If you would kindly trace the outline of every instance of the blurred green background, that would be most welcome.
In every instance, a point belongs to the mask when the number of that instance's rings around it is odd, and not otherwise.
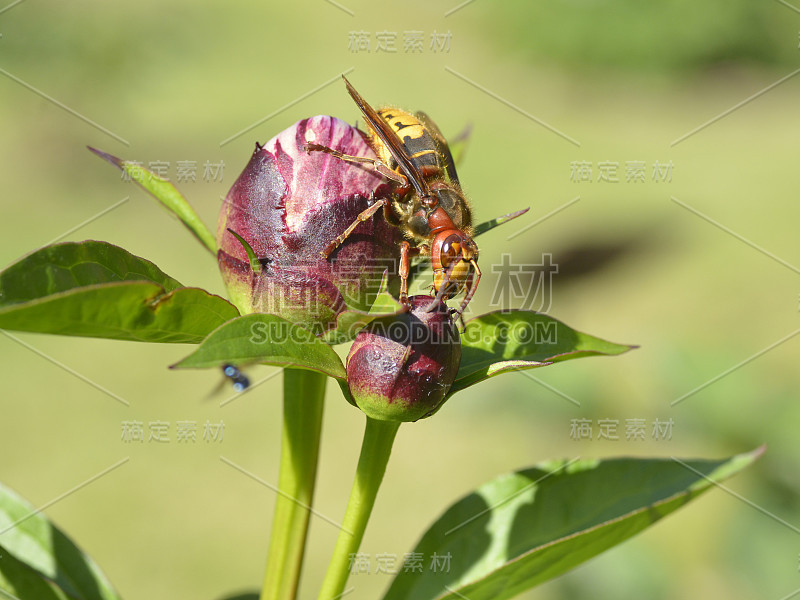
[[[508,252],[515,263],[538,264],[547,252],[558,265],[549,313],[578,329],[642,348],[616,359],[593,358],[498,378],[459,394],[433,419],[402,427],[362,550],[371,555],[408,553],[425,527],[456,499],[495,475],[553,457],[661,456],[723,457],[768,443],[768,453],[747,473],[628,543],[523,597],[542,600],[596,598],[788,598],[800,588],[798,403],[800,328],[799,170],[797,164],[800,77],[792,77],[728,114],[724,113],[800,68],[800,10],[786,2],[573,0],[453,3],[314,2],[208,5],[182,1],[122,3],[22,2],[0,13],[0,86],[2,207],[0,261],[6,265],[129,196],[130,200],[63,239],[105,239],[153,261],[182,282],[224,293],[215,263],[157,204],[84,149],[87,144],[133,160],[170,162],[168,175],[177,178],[177,161],[197,161],[196,181],[179,184],[209,225],[253,148],[307,115],[331,114],[354,122],[358,111],[335,76],[343,71],[373,105],[391,103],[430,113],[448,137],[473,124],[471,140],[459,173],[480,221],[529,205],[530,214],[479,239],[485,280],[471,308],[488,311],[496,276],[490,266]],[[166,367],[189,353],[189,347],[13,334],[24,342],[130,402],[129,408],[9,338],[0,335],[0,478],[39,507],[128,456],[129,462],[50,506],[45,512],[93,555],[127,599],[219,598],[226,592],[260,587],[275,493],[220,460],[220,455],[270,483],[276,481],[281,410],[279,373],[265,366],[249,373],[254,380],[276,375],[257,389],[221,407],[231,388],[209,399],[221,376],[215,372],[170,372]],[[364,419],[330,385],[316,508],[334,520],[342,516],[358,452]],[[313,519],[301,598],[314,598],[337,533],[323,520]],[[120,440],[123,420],[169,421],[172,442],[132,444]],[[176,443],[176,421],[225,423],[222,442]],[[389,575],[354,576],[352,598],[376,598],[389,583]],[[645,441],[625,441],[625,422],[637,418],[647,422]],[[594,439],[571,439],[572,419],[592,419]],[[617,420],[619,441],[597,440],[599,418]],[[654,440],[650,429],[655,420],[673,420],[671,440]],[[645,162],[645,182],[626,183],[625,164]],[[571,167],[580,161],[592,165],[592,181],[574,182]],[[222,181],[204,181],[204,162],[225,164]],[[617,183],[598,181],[602,162],[618,163]],[[396,52],[376,51],[381,32],[395,33]],[[672,164],[671,181],[653,180],[654,163]],[[422,37],[420,52],[405,52],[404,39],[412,30]],[[562,210],[510,240],[509,236],[557,209]],[[348,46],[353,38],[370,40],[369,51]],[[221,142],[267,117],[262,124],[221,146]],[[676,140],[720,115],[713,123],[674,145]],[[89,123],[88,119],[128,142],[127,146]],[[541,121],[579,143],[579,147],[541,125]],[[450,47],[431,48],[432,35]]]

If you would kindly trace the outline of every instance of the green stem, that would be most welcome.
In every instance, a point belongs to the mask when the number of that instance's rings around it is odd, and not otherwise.
[[[264,583],[261,594],[261,600],[295,600],[302,564],[315,483],[321,431],[326,376],[312,371],[286,368],[283,373],[284,383],[284,414],[280,470],[278,485],[279,491],[276,502]]]
[[[351,557],[357,553],[382,480],[400,422],[380,421],[367,417],[365,432],[356,473],[345,515],[330,564],[317,600],[331,600],[338,599],[344,591],[349,574]]]

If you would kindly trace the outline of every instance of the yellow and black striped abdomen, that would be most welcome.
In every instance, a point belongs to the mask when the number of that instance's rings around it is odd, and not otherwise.
[[[390,127],[394,131],[408,155],[420,170],[428,170],[432,168],[439,170],[443,167],[436,142],[431,134],[419,119],[413,115],[400,109],[390,107],[377,110],[378,114]],[[396,168],[396,162],[391,155],[388,148],[380,148],[380,159],[392,168]]]

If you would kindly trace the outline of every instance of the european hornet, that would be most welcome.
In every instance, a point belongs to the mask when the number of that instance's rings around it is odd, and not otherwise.
[[[345,161],[370,164],[374,170],[396,184],[391,197],[380,199],[359,214],[356,220],[320,253],[327,258],[348,238],[359,224],[370,219],[381,209],[387,222],[401,229],[406,239],[401,242],[401,257],[398,271],[401,279],[400,302],[408,308],[408,280],[411,258],[418,255],[430,257],[433,271],[433,286],[436,292],[436,301],[452,298],[466,288],[465,296],[456,314],[460,316],[474,295],[481,277],[481,272],[477,264],[478,248],[472,237],[472,220],[470,206],[460,187],[451,152],[443,135],[429,116],[422,112],[412,114],[396,107],[373,109],[343,76],[348,92],[362,112],[369,130],[367,140],[378,159],[347,155],[322,145],[309,143],[305,150],[325,152]]]

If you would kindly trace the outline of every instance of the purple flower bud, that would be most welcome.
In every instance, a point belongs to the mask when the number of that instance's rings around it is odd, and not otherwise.
[[[374,320],[357,335],[347,359],[347,381],[355,403],[366,414],[374,419],[399,421],[415,421],[432,413],[441,405],[456,376],[461,358],[460,335],[446,305],[430,296],[418,295],[410,298],[411,312]]]
[[[327,258],[321,254],[374,200],[388,196],[392,189],[386,179],[370,170],[319,151],[305,152],[306,143],[319,144],[349,155],[371,157],[375,156],[357,129],[334,117],[318,116],[300,121],[255,150],[248,164],[229,192],[221,210],[217,233],[219,266],[230,297],[242,313],[259,312],[275,314],[308,328],[318,335],[335,328],[337,316],[346,309],[367,311],[379,289],[384,269],[396,274],[401,236],[398,229],[386,223],[380,214],[360,224],[351,236]],[[252,248],[256,259],[251,264],[244,245],[231,231]]]

